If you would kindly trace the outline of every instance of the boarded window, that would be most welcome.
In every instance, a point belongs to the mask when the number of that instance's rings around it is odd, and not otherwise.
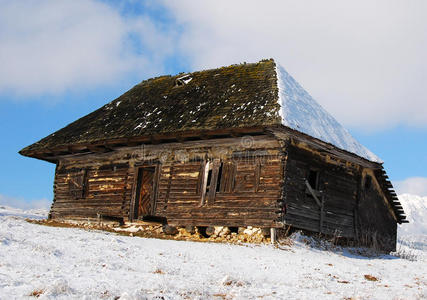
[[[74,172],[70,174],[68,181],[68,187],[70,196],[76,199],[84,198],[86,194],[87,188],[87,170],[81,170],[83,171]]]
[[[219,172],[219,176],[217,186],[217,192],[222,193],[229,193],[233,192],[235,183],[236,167],[236,166],[233,162],[229,161],[227,162],[221,163],[221,164]]]
[[[212,204],[214,201],[217,190],[219,175],[220,168],[222,164],[219,160],[215,160],[210,164],[209,165],[209,169],[206,169],[207,173],[206,189],[205,189],[207,197],[208,203]]]

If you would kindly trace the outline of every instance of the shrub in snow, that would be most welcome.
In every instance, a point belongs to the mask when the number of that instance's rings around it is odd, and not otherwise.
[[[228,275],[227,275],[221,280],[221,284],[225,286],[235,286],[240,287],[246,285],[246,283],[240,280],[235,279],[231,277]]]
[[[66,295],[72,295],[73,293],[73,289],[69,287],[68,282],[64,279],[57,279],[49,286],[48,286],[45,292],[42,296],[54,296],[54,297]],[[42,299],[42,297],[39,298]]]

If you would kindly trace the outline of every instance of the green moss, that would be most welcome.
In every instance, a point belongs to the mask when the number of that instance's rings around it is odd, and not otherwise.
[[[177,132],[189,130],[211,130],[227,128],[275,125],[280,123],[276,74],[274,61],[270,59],[251,64],[242,64],[196,72],[188,74],[192,79],[189,83],[177,87],[176,80],[184,74],[172,76],[162,76],[146,80],[137,85],[116,99],[97,110],[72,123],[51,135],[24,149],[23,152],[30,150],[35,151],[54,148],[58,146],[99,141],[100,140]]]

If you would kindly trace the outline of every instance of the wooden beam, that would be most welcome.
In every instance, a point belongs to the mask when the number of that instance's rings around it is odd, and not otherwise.
[[[212,130],[201,130],[179,131],[167,133],[163,133],[131,137],[127,137],[111,139],[105,139],[94,142],[78,143],[57,146],[52,148],[46,148],[38,150],[34,150],[20,151],[20,154],[31,157],[44,159],[46,153],[52,153],[62,155],[67,155],[70,149],[69,148],[71,145],[73,151],[70,153],[86,148],[90,150],[91,147],[103,147],[108,149],[108,147],[114,148],[120,145],[131,146],[135,146],[148,143],[157,144],[164,142],[169,142],[177,140],[177,134],[184,139],[195,139],[193,138],[208,139],[218,137],[238,135],[257,135],[265,133],[265,127],[255,126],[257,127],[231,128]],[[96,152],[94,153],[99,153],[98,148],[93,148]]]
[[[270,228],[270,235],[271,243],[274,244],[276,243],[276,228]]]
[[[282,125],[279,126],[271,126],[265,129],[270,132],[280,140],[287,140],[291,139],[298,144],[298,143],[302,143],[307,145],[311,148],[327,155],[334,157],[366,167],[376,170],[381,170],[381,164],[374,162],[368,160],[355,154],[338,148],[331,144],[325,142],[321,140]]]
[[[318,206],[321,207],[322,207],[321,201],[320,201],[316,195],[316,194],[307,180],[305,180],[305,183],[309,191],[315,200]]]
[[[105,146],[88,146],[88,148],[91,152],[98,153],[104,153],[112,151],[112,149]]]
[[[319,228],[319,232],[322,233],[324,218],[324,196],[322,195],[321,205],[320,212],[320,217]]]

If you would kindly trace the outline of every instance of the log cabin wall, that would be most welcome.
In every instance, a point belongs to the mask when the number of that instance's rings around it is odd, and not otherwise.
[[[107,163],[99,165],[90,163],[88,159],[88,164],[84,165],[63,163],[59,164],[56,170],[54,185],[54,201],[51,208],[50,217],[55,218],[78,219],[94,219],[100,216],[121,217],[126,216],[129,212],[129,203],[131,192],[131,180],[133,176],[132,170],[127,163]]]
[[[357,223],[358,233],[360,240],[369,245],[373,244],[377,247],[389,251],[396,251],[397,227],[397,220],[392,208],[385,196],[372,170],[368,169],[364,169],[362,173],[359,202],[357,204]]]
[[[224,226],[248,226],[271,227],[282,227],[280,220],[281,209],[280,204],[282,176],[283,171],[281,158],[278,151],[274,154],[259,155],[251,153],[254,157],[235,157],[213,161],[213,165],[221,165],[221,181],[211,181],[210,188],[203,201],[203,189],[198,188],[203,180],[202,176],[207,161],[194,162],[187,164],[166,164],[162,166],[162,172],[160,176],[156,215],[165,216],[170,224],[177,225]]]
[[[318,152],[293,145],[288,145],[288,156],[285,183],[285,201],[287,209],[285,217],[285,222],[299,228],[312,231],[351,238],[355,238],[355,232],[354,211],[356,207],[359,179],[360,167],[353,163],[346,162]],[[317,197],[317,201],[307,186],[306,181],[309,183]]]
[[[286,165],[284,191],[284,199],[287,210],[284,218],[286,223],[302,229],[350,238],[354,238],[363,244],[387,251],[394,251],[396,243],[397,219],[375,175],[375,170],[311,149],[302,143],[292,142],[287,146],[288,156]],[[306,181],[312,186],[320,204],[314,198],[308,188]]]
[[[170,225],[200,225],[282,227],[282,196],[285,158],[280,144],[276,139],[268,136],[246,137],[246,141],[241,138],[230,138],[204,141],[150,145],[142,147],[124,147],[113,152],[63,157],[58,164],[54,184],[54,202],[51,209],[51,218],[67,218],[71,219],[94,218],[105,216],[132,218],[132,212],[137,194],[138,168],[152,166],[156,168],[156,182],[153,205],[153,215],[165,218]],[[211,171],[208,190],[204,191],[207,181],[205,173]]]

